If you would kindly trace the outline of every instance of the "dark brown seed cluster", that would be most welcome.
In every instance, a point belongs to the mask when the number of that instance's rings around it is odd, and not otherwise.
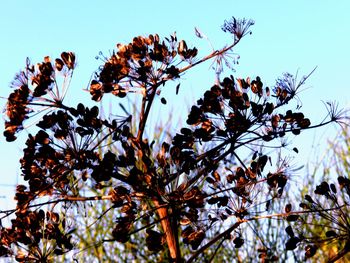
[[[117,50],[108,58],[102,58],[105,62],[100,71],[96,73],[96,78],[91,82],[90,91],[93,100],[99,101],[105,93],[111,93],[116,96],[121,97],[125,97],[127,92],[145,92],[148,94],[151,88],[164,82],[165,80],[179,78],[180,71],[178,67],[179,62],[177,58],[179,56],[182,61],[191,62],[197,55],[197,48],[188,48],[186,42],[182,39],[178,44],[177,37],[173,35],[161,41],[157,34],[146,37],[135,37],[131,43],[127,44],[117,44]]]
[[[61,58],[57,58],[54,65],[51,61],[49,57],[45,57],[43,62],[36,65],[37,66],[31,65],[29,60],[27,60],[27,65],[25,70],[17,74],[12,84],[15,90],[8,98],[6,109],[6,114],[8,119],[5,123],[5,128],[4,135],[7,141],[14,141],[16,138],[15,134],[19,131],[23,129],[23,122],[33,114],[38,113],[33,109],[37,106],[43,106],[42,108],[49,106],[57,107],[61,105],[64,95],[59,93],[58,90],[55,71],[59,72],[64,71],[64,77],[70,77],[75,65],[75,55],[71,52],[62,52]]]
[[[15,256],[16,262],[43,262],[51,261],[53,255],[60,255],[72,249],[73,245],[71,241],[71,235],[72,231],[68,230],[69,227],[66,224],[65,218],[61,218],[58,213],[48,211],[27,209],[25,203],[31,196],[31,191],[26,191],[26,186],[17,186],[16,199],[18,203],[17,207],[16,218],[11,220],[12,226],[6,228],[2,227],[0,230],[0,237],[1,243],[0,256],[9,256],[13,253],[9,248],[14,244],[18,244],[19,243],[30,248],[30,250],[19,250]],[[48,247],[47,253],[43,253],[42,247],[45,242]]]
[[[304,246],[305,253],[304,254],[306,259],[314,256],[320,248],[328,246],[338,246],[342,248],[339,253],[340,255],[343,250],[347,249],[349,237],[347,225],[349,221],[348,212],[348,208],[343,205],[348,202],[350,194],[349,188],[350,184],[350,180],[342,176],[338,176],[339,191],[335,184],[324,181],[315,187],[314,193],[317,198],[313,198],[309,195],[305,195],[304,200],[306,200],[298,205],[306,212],[302,215],[294,214],[290,204],[285,207],[285,212],[289,214],[286,218],[287,221],[295,223],[286,227],[286,231],[289,237],[285,245],[287,250],[293,250],[299,247]],[[316,221],[323,226],[321,233],[313,233],[311,229],[306,226],[310,223]],[[317,213],[305,213],[308,211],[317,211]],[[336,254],[332,257],[337,258],[339,254]],[[293,232],[298,231],[298,236]]]

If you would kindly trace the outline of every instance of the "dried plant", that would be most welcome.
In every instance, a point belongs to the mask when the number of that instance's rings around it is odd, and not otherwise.
[[[51,262],[60,255],[69,253],[75,249],[74,238],[79,220],[66,222],[67,213],[74,213],[88,203],[104,203],[104,209],[95,220],[99,220],[110,212],[114,218],[114,225],[106,236],[96,241],[92,246],[102,246],[111,243],[135,244],[134,235],[143,232],[148,250],[155,254],[166,252],[162,260],[177,262],[201,260],[211,261],[219,257],[218,252],[222,246],[231,246],[240,258],[240,249],[258,232],[254,228],[249,232],[249,223],[274,218],[285,218],[289,221],[296,221],[300,216],[288,206],[284,213],[272,213],[267,204],[280,201],[293,171],[286,159],[281,157],[276,160],[275,150],[284,147],[284,140],[290,135],[298,135],[305,130],[319,127],[338,120],[341,116],[335,113],[320,123],[314,125],[300,110],[299,104],[295,110],[290,102],[294,99],[300,100],[298,91],[310,75],[305,76],[300,82],[289,73],[278,79],[274,88],[265,87],[260,76],[253,79],[247,78],[221,77],[222,71],[221,65],[216,66],[217,81],[191,108],[187,118],[187,123],[174,134],[171,141],[150,142],[145,135],[145,129],[156,98],[169,81],[180,81],[183,75],[201,63],[213,59],[215,64],[222,63],[244,36],[250,33],[251,20],[231,18],[221,29],[233,35],[233,43],[200,58],[196,47],[189,48],[184,40],[178,40],[175,34],[163,40],[156,34],[145,37],[135,37],[130,44],[118,44],[116,50],[108,57],[100,56],[104,63],[96,72],[91,82],[89,90],[93,101],[100,101],[108,92],[120,99],[127,97],[141,96],[140,113],[111,119],[102,117],[97,106],[89,108],[80,103],[74,108],[64,103],[65,94],[74,70],[76,58],[74,52],[64,52],[54,62],[47,56],[42,63],[35,66],[28,61],[25,70],[18,74],[13,84],[14,92],[9,96],[6,111],[7,118],[4,135],[8,141],[13,141],[29,119],[38,113],[42,113],[36,126],[38,130],[34,136],[29,133],[21,163],[22,175],[28,186],[18,185],[16,191],[17,208],[9,211],[1,211],[4,217],[14,216],[11,226],[1,228],[0,256],[11,256],[20,262]],[[260,261],[277,260],[278,256],[262,242],[259,251]],[[287,248],[294,248],[303,238],[288,230]],[[135,258],[141,260],[143,251],[132,250]],[[136,129],[131,129],[131,122],[138,124]]]

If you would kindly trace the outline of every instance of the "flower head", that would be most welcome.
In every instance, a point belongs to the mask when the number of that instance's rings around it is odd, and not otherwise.
[[[10,86],[15,89],[9,96],[6,105],[6,113],[7,119],[5,123],[5,128],[4,135],[7,141],[12,141],[16,140],[16,133],[23,129],[25,121],[31,117],[50,108],[63,107],[62,102],[65,96],[75,64],[75,56],[73,52],[64,52],[60,55],[62,59],[57,58],[53,65],[49,56],[45,57],[43,62],[36,65],[37,66],[32,65],[29,59],[27,59],[25,69],[16,74],[15,77]],[[58,86],[56,75],[60,70],[64,78],[61,90]]]
[[[239,40],[248,33],[251,34],[251,32],[249,29],[250,26],[254,25],[255,22],[253,20],[249,19],[248,20],[244,18],[243,19],[239,19],[234,17],[232,17],[232,19],[228,21],[226,19],[223,26],[221,27],[224,32],[228,32],[234,35],[235,41],[237,41]]]

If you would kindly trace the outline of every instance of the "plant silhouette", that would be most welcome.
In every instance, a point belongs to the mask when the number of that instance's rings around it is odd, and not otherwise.
[[[140,232],[145,233],[147,249],[153,253],[165,253],[165,260],[172,262],[214,260],[220,247],[230,242],[238,251],[248,241],[244,232],[249,222],[274,218],[298,221],[300,211],[292,211],[290,205],[281,213],[269,213],[268,205],[273,202],[280,202],[292,171],[287,160],[280,157],[275,168],[274,152],[284,147],[285,137],[301,135],[302,131],[341,121],[343,117],[333,104],[328,105],[328,117],[320,123],[314,124],[301,112],[299,104],[295,107],[293,101],[300,101],[299,90],[311,74],[299,79],[289,74],[284,74],[272,88],[264,86],[261,78],[235,78],[231,76],[222,77],[225,64],[230,67],[230,53],[243,37],[251,33],[252,20],[232,18],[224,23],[222,30],[232,35],[232,42],[225,47],[200,58],[196,47],[190,48],[184,40],[178,40],[175,34],[163,39],[156,34],[145,37],[137,36],[128,44],[119,44],[109,57],[101,56],[103,63],[90,82],[91,99],[97,102],[109,93],[119,98],[141,97],[138,113],[113,119],[103,118],[97,106],[88,107],[81,103],[74,107],[65,104],[65,96],[76,65],[76,58],[74,52],[64,52],[55,61],[46,56],[41,64],[33,65],[28,59],[25,69],[16,76],[12,85],[14,90],[8,97],[4,135],[7,141],[14,141],[29,119],[40,115],[35,136],[29,133],[20,163],[22,175],[27,185],[17,185],[15,197],[17,204],[15,209],[1,212],[2,218],[13,216],[10,227],[1,227],[0,255],[13,257],[19,262],[52,262],[61,255],[71,253],[75,248],[76,222],[66,221],[67,213],[74,213],[74,206],[90,203],[106,202],[108,207],[97,220],[112,212],[115,220],[108,236],[91,245],[102,246],[109,242],[132,243],[132,236]],[[217,80],[191,108],[185,124],[172,135],[172,141],[150,142],[144,133],[155,99],[170,81],[179,82],[174,92],[178,93],[183,75],[197,66],[212,59]],[[289,228],[286,249],[295,249],[302,239]],[[261,261],[278,260],[278,256],[267,246],[259,249]],[[330,190],[323,184],[318,189],[318,194],[327,194]],[[309,257],[316,252],[316,247],[307,247]],[[203,39],[203,34],[196,29],[196,35]],[[106,144],[115,146],[104,151]],[[138,125],[134,130],[131,126],[133,121]],[[349,185],[345,178],[342,185]],[[164,105],[167,101],[162,97],[161,101]]]

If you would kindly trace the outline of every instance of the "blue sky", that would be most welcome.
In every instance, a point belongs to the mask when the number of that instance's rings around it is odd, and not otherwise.
[[[80,100],[84,102],[89,100],[89,94],[81,90],[87,86],[91,75],[101,63],[94,58],[101,51],[106,54],[115,47],[116,43],[129,43],[134,36],[157,33],[161,36],[167,36],[176,31],[179,39],[185,39],[190,46],[197,46],[200,50],[200,56],[210,52],[208,44],[194,36],[195,26],[208,36],[216,49],[220,48],[231,41],[231,36],[222,32],[220,28],[224,20],[234,16],[254,19],[256,23],[252,28],[253,34],[245,38],[234,51],[240,55],[240,64],[236,66],[235,77],[260,76],[266,85],[272,86],[276,78],[284,72],[297,73],[301,76],[308,73],[317,65],[317,69],[307,82],[305,91],[299,96],[303,102],[303,111],[313,119],[320,120],[326,112],[321,101],[336,100],[342,108],[348,105],[350,88],[347,79],[350,69],[349,63],[350,57],[350,1],[345,0],[331,1],[322,0],[268,1],[206,1],[202,0],[157,1],[79,1],[38,1],[2,0],[2,14],[0,18],[1,37],[0,62],[0,96],[7,97],[12,90],[8,87],[14,75],[24,66],[27,55],[34,62],[41,62],[44,56],[57,57],[63,51],[75,51],[78,63],[67,99],[74,105]],[[25,137],[23,133],[17,142],[9,144],[0,136],[0,184],[15,185],[19,171],[19,160]],[[183,98],[196,98],[212,85],[214,78],[208,63],[199,67],[194,72],[184,76]],[[306,133],[295,142],[310,146],[302,148],[300,155],[309,157],[312,143],[326,145],[326,139],[334,135],[334,128],[327,128],[319,131]],[[168,98],[169,108],[184,104],[180,99],[174,100]],[[14,188],[5,186],[0,187],[2,193],[6,195]],[[0,100],[0,107],[4,108],[5,100]],[[7,196],[2,201],[11,200],[13,197]],[[0,126],[2,135],[3,122]]]

